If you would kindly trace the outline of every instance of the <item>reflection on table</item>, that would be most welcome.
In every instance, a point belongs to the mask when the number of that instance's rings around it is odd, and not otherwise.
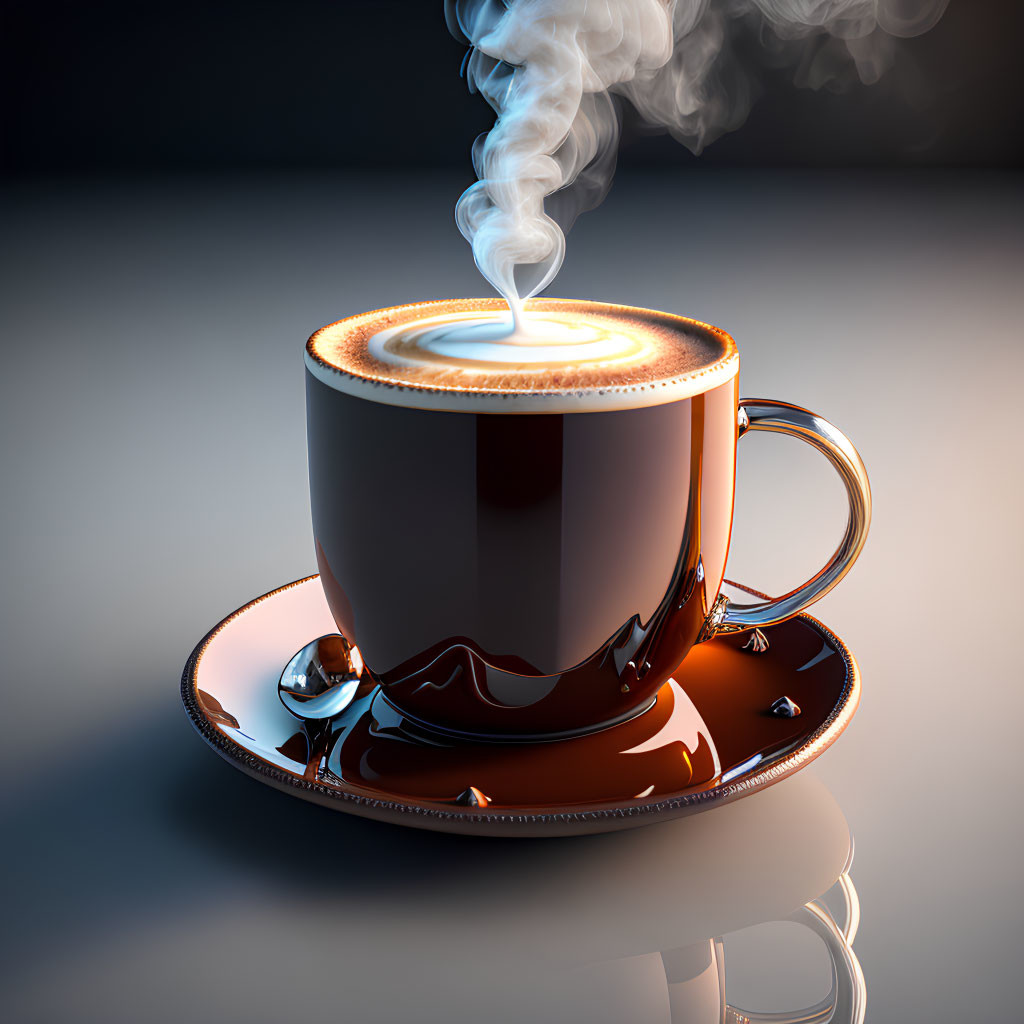
[[[417,873],[418,834],[409,833],[407,869],[401,876],[372,868],[353,875],[353,891],[338,918],[338,928],[362,941],[348,942],[334,978],[346,1009],[338,1019],[521,1020],[695,1024],[752,1021],[862,1023],[864,1016],[865,982],[852,948],[859,921],[859,905],[849,873],[853,847],[846,819],[827,790],[811,775],[796,776],[758,795],[703,814],[626,833],[565,840],[511,842],[491,847],[488,840],[453,841],[450,848],[454,866],[442,877]],[[726,948],[729,934],[772,920],[803,924],[822,942],[830,963],[829,993],[812,1004],[770,1013],[730,1006]],[[783,969],[791,953],[776,943],[758,952],[770,970]]]

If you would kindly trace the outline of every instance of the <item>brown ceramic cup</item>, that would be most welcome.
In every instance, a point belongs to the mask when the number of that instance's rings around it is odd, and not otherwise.
[[[308,456],[316,554],[325,594],[340,631],[354,645],[388,701],[409,718],[444,731],[503,739],[552,738],[602,728],[645,710],[694,645],[720,632],[767,626],[790,617],[823,595],[847,572],[863,546],[870,518],[870,492],[864,467],[853,445],[831,423],[785,403],[737,399],[739,359],[732,337],[718,329],[670,314],[580,301],[534,300],[531,308],[616,316],[685,334],[702,352],[699,368],[670,382],[579,391],[477,390],[391,381],[343,369],[331,361],[326,338],[369,336],[383,327],[447,312],[500,308],[496,300],[456,300],[394,308],[353,317],[314,334],[306,348]],[[771,430],[802,438],[826,455],[846,485],[851,511],[845,534],[831,561],[807,583],[781,598],[739,607],[720,596],[732,524],[737,438],[747,430]]]

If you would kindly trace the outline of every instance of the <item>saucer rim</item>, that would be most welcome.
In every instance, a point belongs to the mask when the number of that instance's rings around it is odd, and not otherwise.
[[[380,798],[306,779],[283,770],[252,753],[219,730],[206,715],[196,696],[198,667],[207,649],[226,626],[264,601],[320,578],[315,573],[264,593],[224,617],[194,646],[181,675],[180,694],[185,711],[198,734],[226,761],[250,775],[277,788],[328,807],[387,822],[423,828],[497,835],[519,834],[556,835],[558,826],[582,832],[636,827],[718,806],[782,781],[820,756],[844,731],[859,706],[861,685],[859,665],[846,644],[822,622],[804,612],[792,617],[806,622],[843,657],[846,673],[843,690],[826,719],[796,747],[766,767],[751,770],[723,784],[690,793],[685,792],[640,803],[575,810],[551,811],[435,806],[399,798]],[[535,833],[522,831],[536,825],[543,829]]]

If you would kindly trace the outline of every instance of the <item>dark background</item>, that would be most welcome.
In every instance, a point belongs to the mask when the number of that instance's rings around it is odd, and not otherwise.
[[[465,49],[446,30],[441,0],[304,0],[245,2],[241,0],[71,3],[13,0],[2,17],[7,85],[4,173],[18,177],[217,169],[234,170],[337,167],[467,166],[472,139],[494,119],[482,99],[469,94],[458,72]],[[715,142],[699,159],[701,165],[878,165],[1020,166],[1024,109],[1020,48],[1024,33],[1024,5],[1010,0],[953,0],[937,26],[924,36],[903,41],[897,67],[878,84],[837,94],[795,89],[790,71],[764,72],[763,93],[742,130]],[[623,152],[622,163],[658,164],[699,160],[666,137],[632,139]]]

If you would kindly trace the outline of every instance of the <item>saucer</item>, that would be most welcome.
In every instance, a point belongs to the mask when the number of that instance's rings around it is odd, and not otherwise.
[[[197,645],[182,674],[182,699],[196,730],[225,760],[267,784],[329,807],[398,824],[465,834],[539,836],[606,832],[635,827],[707,809],[763,789],[805,766],[827,748],[850,722],[860,697],[857,665],[845,645],[817,620],[803,614],[764,631],[767,649],[746,633],[722,635],[694,648],[649,709],[631,719],[598,732],[556,741],[502,744],[452,739],[424,730],[402,716],[377,689],[365,693],[325,727],[306,725],[290,715],[277,698],[277,682],[283,667],[307,642],[338,631],[316,575],[261,596],[225,618]]]

